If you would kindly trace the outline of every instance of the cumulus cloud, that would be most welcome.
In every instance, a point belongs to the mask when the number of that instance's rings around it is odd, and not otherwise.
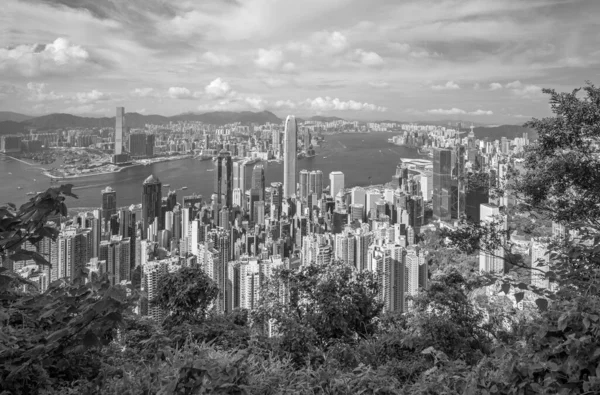
[[[409,44],[405,43],[398,43],[394,42],[389,44],[389,47],[395,51],[396,51],[403,54],[407,53],[410,51],[411,47]]]
[[[467,112],[461,109],[456,108],[452,108],[450,109],[435,109],[427,110],[427,113],[431,114],[440,115],[453,115],[466,114]]]
[[[294,73],[292,72],[296,71],[296,65],[292,62],[288,62],[284,64],[282,68],[282,71],[288,73]]]
[[[383,65],[384,61],[381,56],[374,52],[369,52],[362,49],[358,49],[353,52],[355,56],[361,64],[368,66],[378,66]]]
[[[478,110],[471,112],[467,113],[470,115],[478,116],[487,115],[493,115],[493,112],[489,110],[484,110],[478,109]]]
[[[28,82],[27,87],[29,94],[28,99],[29,101],[42,102],[54,101],[64,99],[64,95],[57,94],[53,91],[48,92],[46,88],[48,86],[44,83],[38,83]]]
[[[267,50],[262,48],[258,50],[257,57],[254,62],[260,68],[268,70],[275,70],[280,66],[283,61],[283,55],[281,51],[276,49]]]
[[[272,88],[275,88],[287,85],[288,81],[283,79],[270,77],[262,80],[266,85]]]
[[[519,80],[506,84],[506,88],[510,89],[513,94],[519,97],[527,99],[532,99],[544,97],[543,96],[542,88],[538,86],[530,84],[523,84]]]
[[[446,84],[442,85],[435,85],[431,86],[431,89],[434,90],[456,90],[460,89],[460,86],[456,83],[453,81],[448,81]]]
[[[293,102],[289,100],[278,100],[272,105],[276,108],[281,108],[292,109],[296,108],[296,104]]]
[[[153,88],[146,87],[148,88],[137,88],[130,92],[130,95],[136,97],[158,97],[159,93]]]
[[[202,55],[202,59],[207,62],[213,65],[218,66],[228,66],[232,64],[233,64],[233,60],[229,57],[225,55],[220,54],[216,54],[212,52],[208,51],[210,52],[206,52]]]
[[[167,94],[170,98],[175,99],[193,99],[194,97],[198,97],[198,93],[194,93],[187,88],[183,87],[170,87],[168,90]]]
[[[369,103],[363,103],[352,100],[347,101],[343,101],[337,98],[324,97],[326,98],[318,97],[314,99],[307,99],[303,104],[312,110],[321,111],[370,111],[383,112],[388,111],[386,107],[379,106]]]
[[[371,87],[378,88],[386,88],[390,86],[390,84],[386,82],[381,81],[379,82],[369,82],[369,84]]]
[[[258,110],[263,110],[268,104],[268,102],[260,97],[245,97],[244,99],[245,103],[253,109]]]
[[[489,88],[490,91],[493,91],[498,90],[503,88],[502,84],[494,82],[492,83],[490,83]]]
[[[93,90],[90,92],[79,92],[74,95],[76,99],[80,104],[84,104],[95,103],[99,101],[104,101],[109,100],[112,98],[110,94],[104,93],[97,90]]]
[[[346,36],[341,33],[337,31],[332,32],[326,31],[322,31],[313,34],[312,39],[313,44],[319,47],[321,51],[333,54],[337,54],[343,52],[350,47]]]
[[[220,78],[216,78],[216,79],[212,81],[206,86],[204,90],[206,94],[214,98],[222,98],[235,93],[228,82],[224,81]]]
[[[13,73],[28,77],[34,77],[51,74],[65,74],[81,66],[90,60],[90,55],[87,50],[77,45],[72,45],[66,38],[57,38],[54,42],[47,44],[19,45],[12,48],[0,48],[0,71]]]

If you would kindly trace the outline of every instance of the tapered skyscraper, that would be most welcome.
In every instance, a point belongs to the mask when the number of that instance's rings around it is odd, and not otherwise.
[[[146,239],[148,230],[148,226],[154,222],[156,218],[160,219],[161,215],[162,199],[162,184],[158,178],[151,174],[143,183],[142,198],[142,204],[143,238]]]
[[[116,155],[122,154],[123,141],[123,137],[125,125],[125,112],[124,107],[117,107],[116,110],[115,138],[114,153]]]
[[[283,196],[285,198],[289,198],[296,195],[296,179],[297,157],[297,124],[294,116],[288,116],[286,119],[284,135],[284,173]]]

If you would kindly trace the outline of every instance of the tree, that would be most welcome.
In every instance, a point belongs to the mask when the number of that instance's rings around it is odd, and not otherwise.
[[[153,301],[151,301],[170,313],[163,324],[168,327],[180,324],[184,322],[194,323],[203,321],[209,307],[216,298],[219,292],[217,285],[212,280],[199,266],[188,266],[180,269],[174,272],[169,273],[160,280],[157,295]]]

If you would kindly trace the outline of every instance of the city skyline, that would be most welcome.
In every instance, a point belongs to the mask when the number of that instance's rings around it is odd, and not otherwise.
[[[256,0],[244,2],[228,1],[210,5],[184,3],[134,2],[123,6],[104,1],[81,5],[61,0],[52,5],[43,0],[23,2],[9,0],[4,3],[5,13],[0,19],[7,33],[0,36],[0,109],[35,115],[60,112],[91,116],[111,116],[119,105],[138,113],[172,115],[188,111],[203,112],[215,110],[265,110],[302,117],[322,114],[362,120],[436,120],[459,116],[484,123],[513,123],[550,114],[541,87],[569,91],[598,75],[600,60],[594,18],[600,4],[590,1],[480,1],[382,2],[367,5],[351,0],[299,3],[283,1],[272,3]]]

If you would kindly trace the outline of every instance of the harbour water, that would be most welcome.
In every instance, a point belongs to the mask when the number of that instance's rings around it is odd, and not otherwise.
[[[316,148],[317,156],[298,160],[298,170],[321,170],[324,175],[324,184],[328,184],[328,174],[333,171],[343,171],[347,187],[381,184],[391,181],[400,158],[429,158],[418,154],[417,149],[392,145],[386,140],[392,136],[388,133],[372,133],[370,134],[344,134],[325,136],[326,142],[320,147]],[[130,167],[118,173],[91,176],[72,179],[60,182],[74,184],[74,193],[78,195],[78,199],[67,199],[68,208],[83,207],[99,207],[101,203],[101,190],[108,186],[117,191],[118,207],[141,203],[141,184],[150,174],[154,174],[165,184],[170,184],[170,189],[188,188],[184,190],[178,190],[178,198],[196,193],[208,199],[213,192],[214,179],[213,162],[190,159],[184,159],[141,166]],[[0,203],[11,202],[19,205],[24,203],[29,199],[28,192],[43,191],[52,185],[49,178],[41,174],[45,169],[56,165],[43,166],[38,164],[29,165],[0,155]],[[276,181],[283,181],[283,163],[263,162],[267,184]],[[169,188],[163,188],[165,195]]]

